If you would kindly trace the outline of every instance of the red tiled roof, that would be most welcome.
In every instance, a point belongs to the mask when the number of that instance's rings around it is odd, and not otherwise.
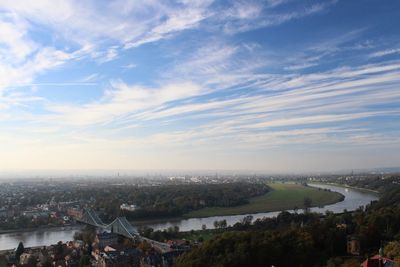
[[[359,266],[362,267],[386,267],[395,266],[394,264],[395,262],[387,258],[381,257],[379,255],[375,255],[375,256],[368,258]],[[380,264],[381,262],[381,266]]]

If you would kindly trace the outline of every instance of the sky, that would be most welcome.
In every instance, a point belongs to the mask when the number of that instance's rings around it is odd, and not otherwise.
[[[400,2],[396,0],[327,0],[321,1],[275,0],[220,1],[206,0],[116,0],[112,1],[98,0],[1,0],[0,6],[0,171],[15,170],[243,170],[275,172],[325,171],[400,166]]]

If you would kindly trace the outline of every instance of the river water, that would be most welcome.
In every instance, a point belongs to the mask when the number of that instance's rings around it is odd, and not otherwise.
[[[13,249],[18,246],[19,242],[23,242],[25,248],[26,247],[46,246],[50,245],[55,244],[60,241],[66,242],[67,241],[73,240],[74,233],[80,229],[78,225],[75,227],[55,228],[43,229],[32,231],[22,232],[6,233],[0,234],[0,251],[3,250]]]
[[[0,250],[12,249],[17,247],[18,243],[22,241],[25,247],[40,246],[54,244],[60,241],[66,242],[72,240],[74,234],[80,227],[70,227],[68,228],[62,228],[46,229],[27,232],[8,233],[0,234]],[[344,209],[351,211],[368,204],[372,201],[378,199],[377,194],[370,192],[330,185],[320,184],[308,184],[311,186],[330,190],[338,192],[345,196],[345,200],[334,204],[319,208],[312,208],[311,211],[324,213],[328,210],[337,213],[343,212]],[[163,230],[177,225],[181,231],[199,230],[202,229],[202,225],[206,225],[207,229],[215,228],[213,227],[214,221],[226,219],[228,225],[232,225],[242,220],[247,215],[235,215],[233,216],[218,216],[203,218],[198,218],[171,220],[160,223],[147,224],[146,226],[158,230]],[[281,211],[276,212],[272,212],[252,214],[247,214],[252,215],[254,220],[260,218],[277,216]]]
[[[349,211],[356,210],[358,207],[367,205],[372,201],[378,199],[378,195],[372,192],[364,191],[355,189],[323,184],[308,184],[311,186],[338,192],[345,196],[344,200],[340,202],[320,208],[316,207],[310,210],[314,212],[324,213],[329,210],[335,213],[341,213],[345,209]],[[246,215],[235,215],[231,216],[217,216],[202,218],[194,218],[179,220],[172,220],[165,222],[145,225],[148,227],[158,230],[168,229],[168,227],[178,226],[181,231],[199,230],[202,229],[202,225],[206,225],[206,229],[213,229],[215,220],[221,220],[225,219],[227,221],[227,225],[232,225],[242,220]],[[278,215],[282,211],[273,212],[250,214],[246,214],[253,216],[253,220],[266,217],[270,218]],[[289,212],[293,212],[292,210],[288,210]],[[300,209],[298,212],[302,212]]]

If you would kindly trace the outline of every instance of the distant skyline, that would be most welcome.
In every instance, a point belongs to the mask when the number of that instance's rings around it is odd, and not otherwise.
[[[154,169],[148,170],[140,169],[132,170],[124,169],[120,170],[100,169],[89,169],[47,170],[14,170],[0,171],[0,180],[27,179],[66,179],[70,178],[75,179],[91,179],[106,178],[137,179],[148,178],[153,179],[162,178],[190,176],[199,177],[204,176],[221,178],[225,178],[233,176],[240,177],[252,176],[265,177],[286,177],[297,178],[306,176],[313,177],[318,177],[327,175],[352,176],[367,175],[390,176],[395,175],[400,173],[400,167],[389,167],[387,168],[349,169],[345,170],[321,171],[279,171],[275,172],[271,171],[239,170],[225,170],[221,169],[213,170],[193,170]]]
[[[400,167],[400,2],[395,0],[322,1],[268,0],[259,1],[165,0],[134,1],[64,0],[1,0],[0,9],[0,172],[35,170],[162,170],[249,170],[274,173],[294,173],[396,167]]]

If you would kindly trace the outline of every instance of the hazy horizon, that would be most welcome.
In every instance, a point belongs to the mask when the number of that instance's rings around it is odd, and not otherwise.
[[[347,175],[374,174],[396,174],[400,173],[400,167],[370,167],[372,168],[356,169],[346,169],[311,171],[279,171],[255,170],[213,169],[196,170],[192,169],[161,169],[137,170],[117,169],[113,170],[109,169],[73,170],[4,170],[0,171],[0,179],[27,178],[49,178],[60,179],[70,177],[81,177],[94,178],[98,177],[111,178],[154,178],[160,176],[160,177],[187,176],[214,176],[219,177],[257,175],[258,176],[294,176],[292,178],[310,175],[310,176],[329,175]]]
[[[319,1],[268,0],[260,1],[158,1],[37,0],[33,1],[3,0],[0,6],[0,173],[17,172],[96,170],[138,171],[149,170],[181,170],[192,171],[223,170],[276,173],[332,172],[344,170],[400,167],[400,3],[396,1],[347,1],[341,0]]]

